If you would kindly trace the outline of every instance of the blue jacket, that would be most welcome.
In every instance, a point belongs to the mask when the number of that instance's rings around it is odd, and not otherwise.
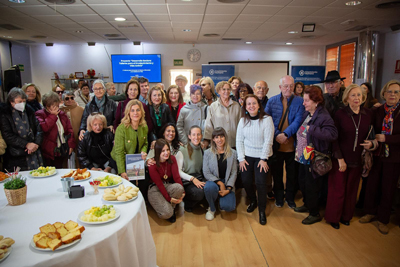
[[[293,99],[291,104],[289,108],[288,116],[288,120],[289,126],[283,131],[288,137],[295,136],[302,122],[302,118],[304,113],[303,98],[293,95]],[[274,137],[275,137],[282,132],[278,130],[279,123],[283,115],[282,93],[274,96],[269,99],[265,108],[266,113],[272,116],[273,121],[275,128],[275,132]]]

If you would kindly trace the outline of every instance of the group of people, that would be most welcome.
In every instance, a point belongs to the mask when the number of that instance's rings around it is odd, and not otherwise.
[[[174,207],[183,201],[186,213],[204,203],[208,207],[205,218],[212,221],[218,208],[228,212],[236,209],[235,188],[243,186],[250,201],[246,211],[250,213],[258,208],[260,224],[265,225],[267,221],[266,213],[267,199],[275,199],[276,207],[281,208],[286,204],[296,212],[309,213],[302,223],[311,224],[321,221],[320,206],[326,201],[325,220],[338,230],[341,224],[349,225],[355,210],[360,179],[364,179],[359,200],[366,213],[359,221],[365,224],[377,218],[379,232],[387,234],[391,208],[400,173],[395,163],[400,162],[400,125],[399,112],[400,82],[392,79],[381,90],[382,104],[372,97],[372,88],[370,84],[342,86],[344,78],[336,71],[329,71],[324,81],[327,94],[319,86],[296,83],[290,75],[280,78],[280,94],[267,98],[268,84],[260,80],[252,87],[236,76],[215,85],[210,77],[203,77],[190,86],[190,90],[186,93],[187,79],[181,75],[177,77],[176,83],[165,90],[162,83],[150,88],[147,78],[134,78],[127,82],[123,95],[115,95],[115,85],[98,80],[93,82],[92,96],[88,85],[82,83],[77,93],[66,89],[60,84],[42,96],[35,84],[26,84],[22,89],[14,88],[9,92],[6,102],[1,105],[0,144],[5,143],[4,168],[12,171],[16,165],[27,171],[43,165],[65,168],[71,152],[76,154],[76,167],[115,173],[128,180],[125,158],[125,154],[140,154],[146,165],[147,179],[139,184],[140,189],[160,218],[176,222]],[[295,197],[299,188],[302,193],[304,205],[296,207]],[[284,166],[286,170],[286,187],[284,181]]]

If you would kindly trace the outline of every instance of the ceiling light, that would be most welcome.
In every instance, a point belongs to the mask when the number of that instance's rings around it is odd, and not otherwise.
[[[217,0],[218,2],[225,3],[233,3],[244,2],[244,0]]]
[[[315,23],[304,23],[302,27],[302,32],[314,32],[315,28]]]
[[[74,31],[77,33],[83,33],[83,31],[79,30]]]
[[[141,42],[139,41],[133,41],[133,43],[136,47],[136,45],[141,45]]]
[[[192,0],[180,0],[183,2],[190,2],[194,0]]]
[[[5,38],[9,38],[9,39],[14,37],[10,36],[2,36]]]
[[[9,0],[9,2],[16,3],[25,3],[25,0]]]
[[[94,42],[88,42],[88,46],[95,46],[96,43]]]
[[[286,45],[292,45],[294,43],[288,42],[286,42]]]
[[[47,2],[54,4],[63,5],[67,5],[75,3],[75,0],[44,0]]]
[[[252,44],[252,42],[248,41],[244,43],[248,44]]]
[[[126,21],[126,19],[121,17],[117,17],[116,19],[115,17],[115,21]]]
[[[292,34],[297,34],[299,32],[297,31],[290,31],[287,33]]]
[[[30,36],[33,38],[40,39],[46,39],[47,37],[48,36],[39,35]]]
[[[49,47],[54,45],[54,43],[46,43],[45,45]]]
[[[191,32],[191,30],[189,29],[184,29],[181,31],[187,32]]]
[[[359,5],[363,2],[359,1],[348,1],[350,2],[346,2],[345,5],[348,6],[354,6]]]

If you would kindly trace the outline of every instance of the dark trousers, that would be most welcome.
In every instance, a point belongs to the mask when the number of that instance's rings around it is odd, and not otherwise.
[[[54,157],[54,160],[53,160],[49,158],[43,157],[44,165],[47,166],[53,166],[57,169],[67,168],[68,157]]]
[[[304,204],[309,210],[310,215],[315,216],[319,215],[319,195],[321,187],[321,177],[314,178],[310,170],[310,165],[305,165],[301,164],[299,171],[299,183],[300,189],[303,195]]]
[[[250,164],[245,166],[248,169],[243,171],[241,176],[243,185],[245,189],[247,195],[250,199],[251,202],[257,202],[257,197],[258,195],[258,203],[259,211],[265,211],[266,207],[267,199],[266,194],[267,196],[266,184],[267,176],[267,172],[260,172],[260,168],[257,166],[261,158],[256,158],[245,156],[245,160]],[[253,185],[253,175],[255,179],[255,183],[257,191],[257,195],[256,194]]]
[[[339,167],[338,160],[332,158],[332,169],[329,174],[328,187],[328,193],[327,204],[325,214],[325,218],[327,222],[334,223],[338,223],[342,219],[346,221],[350,221],[352,219],[354,212],[357,198],[357,194],[362,170],[362,166],[356,167],[348,167],[345,172],[340,172]]]
[[[371,170],[368,178],[367,185],[366,194],[364,202],[364,209],[367,214],[377,215],[378,221],[384,224],[388,224],[390,219],[391,211],[392,206],[398,180],[400,173],[400,169],[398,163],[382,162],[380,158],[374,157],[374,163]]]
[[[272,164],[271,169],[274,181],[274,191],[276,200],[282,203],[285,197],[288,202],[294,202],[295,193],[296,189],[296,179],[295,162],[294,158],[295,156],[295,152],[282,152],[276,151],[278,152],[273,152],[277,155],[273,165]],[[286,165],[286,195],[283,180],[283,170],[284,162]]]
[[[185,194],[184,200],[185,207],[193,208],[195,205],[204,199],[204,190],[200,188],[198,188],[191,182],[187,184],[184,184]]]

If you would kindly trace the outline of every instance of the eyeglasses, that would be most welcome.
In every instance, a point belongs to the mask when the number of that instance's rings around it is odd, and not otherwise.
[[[74,100],[74,97],[65,97],[65,101]]]
[[[396,95],[400,93],[400,91],[398,90],[394,90],[396,91],[387,91],[384,93],[391,94],[395,94]]]
[[[63,94],[63,91],[56,91],[57,94]]]
[[[104,88],[93,88],[93,91],[99,91],[104,90]]]

